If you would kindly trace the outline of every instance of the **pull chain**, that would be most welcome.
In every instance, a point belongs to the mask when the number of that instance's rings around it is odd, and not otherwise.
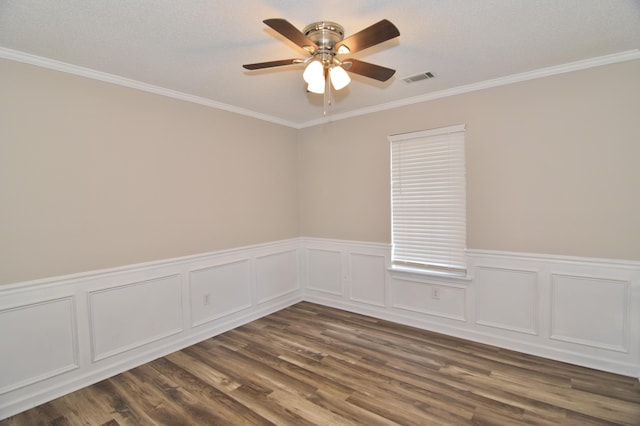
[[[332,104],[332,98],[331,85],[328,73],[327,73],[325,77],[326,81],[325,82],[325,90],[323,94],[324,97],[323,102],[323,118],[326,118],[327,114],[327,108],[331,106]]]

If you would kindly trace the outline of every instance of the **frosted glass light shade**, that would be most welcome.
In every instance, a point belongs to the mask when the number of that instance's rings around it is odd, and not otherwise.
[[[351,80],[347,72],[340,66],[333,66],[329,71],[331,82],[335,90],[339,90],[345,87],[349,84]]]
[[[314,60],[308,64],[304,71],[303,76],[304,81],[310,84],[314,83],[321,79],[324,80],[324,67],[320,61]]]
[[[319,77],[321,78],[317,78],[313,81],[309,82],[307,89],[310,92],[319,94],[323,94],[325,90],[325,81],[324,76]]]

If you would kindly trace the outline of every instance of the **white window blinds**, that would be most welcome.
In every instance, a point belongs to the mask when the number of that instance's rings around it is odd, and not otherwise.
[[[465,126],[461,125],[439,129],[391,136],[392,202],[392,240],[393,250],[392,257],[394,265],[459,272],[466,270],[465,250],[466,244],[466,189],[464,144]]]

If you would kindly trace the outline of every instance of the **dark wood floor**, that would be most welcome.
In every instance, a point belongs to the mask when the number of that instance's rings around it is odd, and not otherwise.
[[[613,424],[640,425],[640,384],[637,379],[591,370],[440,335],[368,317],[307,303],[300,303],[289,308],[2,421],[0,425],[194,425],[199,424],[258,425],[332,425],[353,424],[376,425],[609,425]]]

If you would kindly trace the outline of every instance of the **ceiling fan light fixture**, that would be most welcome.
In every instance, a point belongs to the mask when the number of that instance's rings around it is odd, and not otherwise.
[[[336,65],[331,67],[329,71],[331,82],[335,90],[340,90],[345,87],[349,84],[351,80],[347,72],[340,66]]]
[[[324,77],[320,77],[310,82],[309,83],[307,87],[307,91],[318,94],[323,94],[325,90],[325,81]]]
[[[322,63],[317,60],[312,60],[307,66],[304,71],[303,76],[304,81],[310,84],[320,79],[324,80],[324,67]]]

